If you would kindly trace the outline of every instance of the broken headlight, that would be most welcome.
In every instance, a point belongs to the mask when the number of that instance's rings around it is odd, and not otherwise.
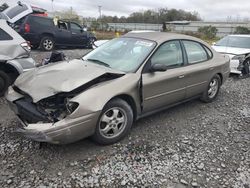
[[[239,62],[244,62],[245,58],[245,55],[237,55],[233,57],[232,60],[239,60]]]
[[[70,114],[74,112],[77,108],[79,105],[78,103],[69,101],[68,103],[67,101],[66,107],[68,114]]]

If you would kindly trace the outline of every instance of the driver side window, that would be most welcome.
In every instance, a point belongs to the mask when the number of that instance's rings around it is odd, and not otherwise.
[[[78,34],[82,33],[82,28],[78,25],[74,23],[70,23],[71,31],[75,33],[79,33]]]
[[[158,64],[163,64],[169,67],[172,67],[179,66],[183,65],[183,58],[181,46],[179,41],[169,41],[171,42],[167,42],[160,46],[156,52],[151,59],[151,65]]]

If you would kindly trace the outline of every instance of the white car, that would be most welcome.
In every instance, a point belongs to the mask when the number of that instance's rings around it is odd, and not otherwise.
[[[238,74],[242,74],[240,73],[242,72],[237,69],[239,65],[240,61],[247,59],[250,54],[250,35],[229,35],[216,42],[212,47],[218,52],[227,55],[230,57],[231,61],[230,63],[231,73]]]

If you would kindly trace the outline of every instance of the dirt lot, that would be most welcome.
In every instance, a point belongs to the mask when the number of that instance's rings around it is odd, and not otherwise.
[[[42,145],[19,136],[12,132],[20,125],[17,120],[9,109],[4,98],[0,99],[0,187],[128,187],[170,187],[174,188],[195,187],[229,187],[250,188],[250,78],[241,80],[234,78],[230,78],[221,89],[217,101],[209,104],[202,103],[198,100],[192,101],[140,120],[136,122],[129,136],[119,143],[109,146],[99,146],[93,143],[89,138],[73,144],[60,146],[46,144]],[[87,50],[66,50],[65,53],[72,58],[78,58],[84,54]],[[41,61],[47,54],[36,51],[31,54],[37,61]]]

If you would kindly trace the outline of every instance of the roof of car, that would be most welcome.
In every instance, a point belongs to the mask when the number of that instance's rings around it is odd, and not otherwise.
[[[205,42],[197,38],[190,36],[181,34],[165,32],[143,32],[139,33],[128,33],[123,36],[124,37],[128,37],[139,38],[154,41],[158,43],[160,43],[164,42],[168,40],[180,39],[193,40],[201,42],[206,44]]]

